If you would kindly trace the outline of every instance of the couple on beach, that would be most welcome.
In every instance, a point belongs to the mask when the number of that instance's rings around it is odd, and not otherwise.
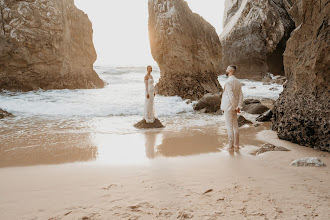
[[[238,67],[230,65],[226,71],[226,75],[228,79],[224,87],[221,103],[221,110],[223,110],[225,119],[228,136],[228,146],[225,150],[231,151],[236,150],[234,151],[239,151],[239,128],[237,118],[237,114],[240,113],[243,103],[242,83],[234,76],[236,72]],[[152,66],[147,66],[147,73],[144,78],[145,88],[145,105],[143,118],[145,119],[147,123],[154,123],[156,116],[155,117],[154,103],[155,91],[154,82],[153,78],[151,74],[152,70]]]

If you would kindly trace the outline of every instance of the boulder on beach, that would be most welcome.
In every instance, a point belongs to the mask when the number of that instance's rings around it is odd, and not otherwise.
[[[149,36],[152,56],[157,63],[160,69],[160,78],[158,84],[156,85],[157,93],[166,96],[179,96],[184,99],[198,100],[208,93],[217,93],[223,91],[218,81],[218,74],[220,69],[222,57],[222,50],[219,38],[214,27],[198,14],[192,12],[185,0],[148,0],[149,12]]]
[[[326,166],[321,160],[320,158],[316,157],[305,157],[307,158],[303,158],[295,160],[291,163],[291,165],[296,166],[314,166],[318,167],[322,166]]]
[[[247,120],[244,116],[240,115],[239,114],[237,121],[238,119],[238,126],[240,127],[246,124],[253,124],[251,121]]]
[[[205,113],[212,113],[216,112],[220,109],[221,99],[221,94],[217,93],[209,93],[205,95],[204,95],[202,99],[201,98],[195,106],[194,105],[194,110],[198,111],[204,109],[205,109]]]
[[[272,110],[271,109],[267,111],[256,118],[256,121],[260,122],[264,122],[271,121],[273,114]]]
[[[285,76],[277,75],[278,76],[274,76],[272,82],[273,83],[283,85],[286,81],[286,77]]]
[[[261,103],[260,100],[254,99],[244,99],[243,104],[244,105],[254,104]]]
[[[291,151],[287,149],[287,148],[279,146],[277,146],[270,144],[263,144],[260,149],[258,149],[255,153],[254,151],[253,155],[259,155],[266,152],[273,151]]]
[[[262,114],[267,111],[269,110],[269,108],[263,105],[259,100],[251,99],[247,99],[243,101],[243,106],[242,110],[248,113],[253,114]]]
[[[146,129],[159,128],[163,128],[164,126],[160,121],[159,119],[154,119],[156,120],[152,123],[147,123],[145,119],[142,120],[134,125],[135,128],[142,129]]]
[[[14,115],[0,108],[0,119],[2,119],[6,117],[14,117]]]

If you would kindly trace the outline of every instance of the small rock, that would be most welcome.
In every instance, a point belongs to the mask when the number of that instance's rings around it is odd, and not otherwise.
[[[2,119],[6,117],[14,117],[14,115],[4,110],[0,109],[0,119]]]
[[[262,145],[260,149],[259,149],[254,153],[252,154],[257,155],[270,151],[291,151],[285,148],[280,146],[276,146],[271,144],[265,144],[263,145]]]
[[[219,115],[223,115],[223,111],[220,109],[214,114]]]
[[[208,93],[202,97],[194,107],[194,110],[198,111],[204,109],[205,109],[205,113],[212,113],[216,112],[220,109],[221,97],[219,93]]]
[[[191,104],[192,102],[189,98],[186,102],[186,104]]]
[[[284,84],[286,81],[286,77],[285,76],[277,75],[277,77],[276,75],[272,81],[272,83],[283,85],[284,85]]]
[[[238,118],[238,126],[240,127],[246,124],[254,124],[250,121],[248,120],[243,116],[241,114]]]
[[[253,114],[262,114],[269,110],[269,108],[265,106],[260,103],[255,104],[243,105],[243,109],[242,110],[248,113]]]
[[[264,122],[271,121],[271,119],[273,115],[273,114],[272,110],[269,110],[267,111],[256,118],[256,121],[260,122]]]
[[[270,73],[268,73],[263,77],[262,82],[271,82],[273,78],[272,77]]]
[[[263,82],[263,85],[271,85],[271,82]]]
[[[307,158],[303,158],[295,160],[291,163],[291,165],[296,166],[314,166],[318,167],[322,166],[326,166],[321,160],[320,158],[316,157],[305,157]]]
[[[213,189],[210,189],[206,191],[203,193],[203,195],[209,193],[213,191]]]
[[[243,105],[255,104],[260,103],[261,103],[260,100],[254,99],[246,99],[243,101]]]
[[[246,86],[246,84],[245,83],[241,83],[241,86]]]
[[[273,87],[268,90],[272,91],[278,91],[279,89],[275,87]]]
[[[254,85],[253,87],[249,87],[249,89],[256,89],[256,87]]]
[[[143,120],[135,124],[134,127],[140,129],[147,129],[158,128],[162,128],[164,127],[162,123],[161,123],[159,119],[154,119],[156,120],[152,123],[147,123],[144,118]]]

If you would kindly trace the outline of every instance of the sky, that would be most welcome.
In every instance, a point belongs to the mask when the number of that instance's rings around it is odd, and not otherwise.
[[[85,12],[89,17],[93,24],[94,36],[94,44],[97,52],[98,58],[95,65],[120,66],[130,66],[145,65],[149,64],[154,65],[156,64],[151,55],[148,32],[148,0],[74,0],[77,7]],[[214,26],[219,35],[222,29],[222,21],[224,9],[224,0],[186,0],[193,12],[200,14],[205,19]]]

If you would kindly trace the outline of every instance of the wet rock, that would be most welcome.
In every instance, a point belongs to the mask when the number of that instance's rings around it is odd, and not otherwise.
[[[198,103],[194,106],[194,110],[198,111],[202,109],[205,109],[205,113],[212,113],[217,112],[220,108],[221,99],[221,95],[218,93],[213,93],[215,94],[209,93],[205,95],[204,95],[202,99],[198,101]]]
[[[278,91],[279,89],[275,87],[273,87],[268,90],[272,91]]]
[[[269,108],[264,105],[260,103],[254,103],[252,104],[247,104],[249,105],[244,104],[242,110],[250,114],[262,114],[269,110]]]
[[[271,85],[271,82],[263,82],[263,85]]]
[[[320,158],[316,157],[306,157],[308,158],[303,158],[295,160],[291,163],[291,165],[296,166],[314,166],[318,167],[322,166],[326,166],[321,160]]]
[[[262,82],[267,83],[272,82],[273,78],[272,77],[268,72],[262,79]]]
[[[272,110],[269,110],[267,111],[256,118],[256,121],[260,122],[264,122],[271,121],[273,114]]]
[[[135,128],[142,129],[146,129],[159,128],[163,128],[164,126],[160,121],[159,119],[154,119],[156,120],[152,123],[147,123],[144,119],[134,125]]]
[[[14,117],[14,115],[4,110],[0,109],[0,119],[2,119],[6,117]]]
[[[272,83],[283,85],[286,81],[286,77],[284,76],[278,75],[274,77],[272,81]]]
[[[260,103],[261,103],[260,100],[254,99],[246,99],[243,101],[243,105],[255,104]]]
[[[274,112],[272,129],[278,132],[279,138],[286,140],[305,146],[311,147],[318,150],[330,151],[330,141],[329,137],[330,131],[330,91],[330,79],[329,75],[330,69],[329,65],[330,61],[329,44],[330,46],[330,29],[329,25],[330,17],[330,4],[326,1],[315,1],[312,3],[307,0],[291,0],[292,3],[289,9],[289,12],[295,22],[297,28],[292,33],[290,38],[287,43],[286,49],[284,55],[284,63],[287,81],[284,85],[284,89],[274,106]]]
[[[223,71],[227,65],[233,63],[239,67],[238,78],[251,78],[261,80],[263,75],[267,72],[284,75],[283,60],[282,55],[285,49],[286,42],[289,37],[291,32],[294,28],[294,24],[286,9],[287,1],[279,0],[225,0],[225,10],[223,28],[220,38],[223,49]]]
[[[249,89],[256,89],[256,87],[254,85],[253,87],[249,87]]]
[[[73,0],[64,1],[56,0],[22,0],[18,1],[10,0],[0,1],[1,16],[0,17],[0,89],[27,91],[40,89],[91,89],[104,87],[104,83],[93,69],[93,64],[97,58],[93,43],[93,35],[92,24],[86,14],[75,6]]]
[[[271,144],[265,144],[261,146],[261,148],[257,150],[254,154],[254,155],[258,155],[266,152],[273,151],[291,151],[285,148],[280,146],[276,146]]]
[[[251,121],[247,120],[244,116],[240,115],[239,116],[237,120],[238,120],[238,126],[240,127],[246,124],[253,124]]]
[[[197,14],[192,12],[185,0],[148,0],[149,10],[149,34],[152,56],[159,66],[161,74],[159,82],[156,86],[157,93],[166,96],[179,96],[185,99],[197,100],[202,98],[206,93],[218,93],[222,91],[221,85],[219,83],[217,77],[220,69],[222,56],[222,50],[219,38],[214,27]]]

